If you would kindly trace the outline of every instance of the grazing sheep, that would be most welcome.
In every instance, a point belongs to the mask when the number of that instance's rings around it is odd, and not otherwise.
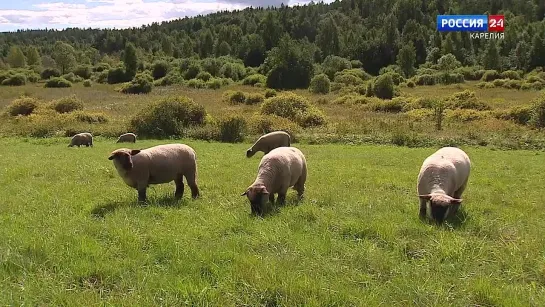
[[[424,160],[418,178],[417,188],[420,200],[420,210],[419,214],[422,219],[427,216],[439,223],[452,216],[456,213],[462,201],[460,198],[467,185],[470,172],[470,160],[466,153],[459,148],[451,147],[443,147]],[[427,205],[429,200],[429,206]]]
[[[116,143],[127,142],[131,143],[135,143],[136,141],[136,135],[133,133],[126,133],[121,135],[120,135]]]
[[[112,152],[108,159],[113,161],[118,173],[127,185],[138,190],[138,201],[147,201],[146,193],[147,187],[151,184],[157,184],[168,183],[174,180],[176,185],[175,196],[176,200],[182,198],[184,191],[183,177],[185,177],[194,199],[200,195],[196,182],[197,172],[196,153],[192,148],[184,144],[167,144],[156,146],[141,150],[124,148],[118,149]]]
[[[274,194],[278,192],[278,204],[284,204],[286,195],[289,187],[293,187],[298,193],[299,200],[302,198],[305,188],[305,183],[307,175],[307,168],[305,156],[299,149],[292,147],[279,147],[271,151],[262,158],[258,168],[258,173],[255,180],[241,196],[246,195],[250,202],[252,214],[264,215],[264,206],[269,198],[270,203],[274,203]]]
[[[85,145],[86,147],[90,147],[89,146],[93,147],[93,137],[91,133],[80,133],[73,136],[69,145],[67,146],[69,147]]]
[[[291,139],[289,134],[283,131],[275,131],[264,135],[259,138],[246,153],[247,158],[249,158],[259,151],[263,151],[265,155],[272,150],[279,147],[290,147],[291,143]]]

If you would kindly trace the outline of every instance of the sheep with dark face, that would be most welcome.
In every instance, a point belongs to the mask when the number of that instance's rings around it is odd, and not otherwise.
[[[71,138],[71,141],[68,147],[78,146],[79,147],[83,145],[87,147],[91,146],[92,148],[93,146],[93,137],[91,133],[78,133]]]
[[[283,131],[276,131],[268,133],[262,136],[247,150],[246,155],[248,159],[261,150],[265,154],[269,153],[272,150],[279,147],[289,147],[291,144],[291,138],[289,134]]]
[[[420,200],[420,209],[419,214],[421,218],[427,217],[441,224],[445,220],[454,215],[458,210],[462,201],[460,198],[467,185],[471,166],[470,159],[464,151],[458,148],[452,147],[445,147],[440,149],[426,159],[421,167],[418,179],[417,188]]]
[[[279,147],[271,151],[262,158],[258,168],[258,173],[254,183],[240,196],[246,196],[250,202],[252,214],[264,215],[264,207],[268,200],[274,204],[274,194],[278,192],[278,203],[282,205],[285,201],[286,195],[289,188],[293,187],[298,193],[299,200],[303,197],[307,175],[307,168],[305,156],[299,149],[292,147]]]
[[[197,174],[196,153],[192,148],[184,144],[164,144],[141,150],[124,148],[118,149],[112,152],[108,159],[113,161],[118,173],[127,185],[137,190],[139,201],[147,201],[146,193],[147,187],[151,184],[161,184],[175,181],[176,186],[175,195],[176,200],[182,198],[184,191],[183,177],[185,177],[192,194],[192,198],[196,198],[200,195],[196,180]]]

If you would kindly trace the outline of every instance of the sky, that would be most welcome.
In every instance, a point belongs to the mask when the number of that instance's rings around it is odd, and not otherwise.
[[[223,0],[219,1],[203,0],[49,0],[0,0],[0,32],[13,31],[20,29],[61,29],[69,27],[90,28],[120,28],[138,27],[156,22],[166,21],[184,17],[210,13],[220,10],[227,10],[242,9],[249,6],[279,6],[282,2],[288,5],[305,4],[311,0]],[[333,0],[324,0],[328,3]]]

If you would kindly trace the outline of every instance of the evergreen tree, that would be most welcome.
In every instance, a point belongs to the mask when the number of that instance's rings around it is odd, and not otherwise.
[[[41,65],[41,58],[39,53],[36,47],[34,46],[30,46],[27,51],[27,55],[26,56],[27,60],[27,64],[31,66],[37,66]]]
[[[340,38],[339,30],[335,22],[332,17],[328,17],[318,23],[318,30],[316,38],[316,44],[321,50],[324,56],[331,55],[335,55],[339,54],[340,49]]]
[[[501,65],[501,61],[499,52],[495,42],[496,41],[490,40],[485,51],[482,62],[484,67],[487,69],[492,69],[496,70],[500,69]]]
[[[8,64],[13,68],[21,68],[26,66],[26,58],[21,49],[19,46],[14,46],[10,47],[7,59]]]
[[[517,44],[517,45],[514,51],[515,55],[516,56],[514,56],[517,69],[521,69],[525,71],[526,71],[530,63],[530,51],[527,43],[523,40]]]
[[[530,65],[529,69],[533,69],[537,67],[545,67],[545,39],[544,39],[537,33],[533,36],[532,41],[532,46],[530,50]]]
[[[135,46],[131,43],[130,42],[126,43],[124,52],[123,56],[123,60],[125,67],[128,80],[129,79],[133,79],[136,74],[138,66],[138,58]]]
[[[414,66],[416,62],[416,51],[411,41],[401,48],[397,57],[397,63],[400,67],[406,77],[411,77],[415,71]]]

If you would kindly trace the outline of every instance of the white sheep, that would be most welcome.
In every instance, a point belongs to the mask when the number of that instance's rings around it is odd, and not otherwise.
[[[127,185],[138,190],[138,201],[146,201],[146,193],[147,187],[151,184],[157,184],[168,183],[174,180],[176,185],[175,196],[176,200],[182,198],[184,191],[183,176],[187,181],[187,183],[191,190],[192,198],[197,198],[200,194],[196,182],[197,172],[196,153],[192,148],[184,144],[164,144],[140,150],[123,148],[113,151],[108,159],[113,161],[118,173]]]
[[[127,142],[131,143],[135,143],[136,141],[136,135],[133,133],[126,133],[121,135],[120,135],[116,143]]]
[[[420,200],[420,210],[419,214],[421,218],[429,217],[439,223],[452,216],[457,212],[462,201],[461,196],[467,186],[471,165],[469,157],[463,150],[453,147],[445,147],[440,149],[425,159],[419,173],[418,178],[417,189]]]
[[[303,197],[307,175],[307,168],[305,156],[299,149],[292,147],[278,147],[262,157],[261,161],[258,168],[258,173],[255,180],[241,196],[246,195],[250,202],[252,214],[262,215],[264,212],[264,206],[268,200],[274,204],[274,194],[278,192],[278,203],[282,205],[285,201],[286,195],[289,187],[293,187],[298,193],[299,201]]]
[[[87,147],[91,146],[92,148],[93,146],[93,137],[91,133],[81,133],[74,135],[71,139],[71,141],[68,147],[78,146],[79,148],[81,145],[85,145]]]
[[[268,133],[262,136],[247,150],[246,154],[247,158],[249,158],[259,151],[263,151],[265,155],[272,150],[279,147],[290,147],[291,143],[291,138],[289,134],[283,131],[276,131]]]

